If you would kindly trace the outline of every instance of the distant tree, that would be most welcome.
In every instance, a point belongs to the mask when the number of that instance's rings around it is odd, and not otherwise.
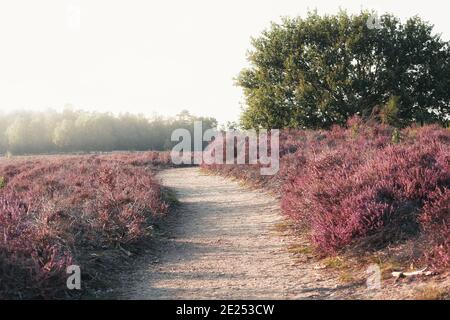
[[[54,130],[53,141],[56,146],[61,150],[65,150],[69,149],[74,146],[73,140],[75,132],[75,125],[73,120],[69,119],[64,119],[59,123],[57,124]]]
[[[189,121],[193,120],[194,117],[192,116],[188,110],[185,109],[180,112],[180,113],[176,115],[176,120],[179,121],[185,121],[189,122]]]
[[[240,127],[239,123],[238,123],[234,121],[227,121],[226,124],[222,124],[220,128],[221,131],[237,131]]]
[[[439,35],[433,34],[433,26],[417,17],[411,18],[404,23],[392,15],[387,14],[380,17],[380,28],[370,28],[368,21],[373,13],[363,12],[358,15],[348,15],[345,11],[335,15],[320,16],[313,11],[305,18],[285,18],[281,24],[273,24],[257,38],[253,39],[253,48],[248,57],[251,66],[240,73],[236,83],[244,90],[247,105],[241,117],[241,123],[246,128],[258,127],[275,128],[291,127],[300,128],[327,128],[334,124],[342,124],[353,115],[369,116],[374,107],[386,105],[391,97],[397,97],[398,117],[404,125],[413,122],[423,123],[443,121],[450,116],[450,43],[441,40]]]
[[[389,100],[385,106],[381,109],[380,114],[381,122],[384,124],[390,125],[395,127],[399,127],[401,126],[401,122],[398,115],[399,111],[399,105],[398,107],[399,98],[398,96],[394,96],[389,99]]]
[[[22,115],[16,118],[6,129],[5,134],[10,151],[14,153],[21,153],[26,152],[28,148],[31,150],[33,146],[29,143],[31,137],[29,129],[29,120]]]
[[[203,130],[217,127],[217,121],[213,118],[197,117],[184,110],[180,115],[173,118],[165,118],[157,116],[150,119],[141,114],[135,115],[127,113],[117,116],[107,113],[76,111],[71,108],[59,113],[54,111],[42,112],[18,112],[6,114],[0,114],[0,154],[5,154],[9,152],[15,154],[28,154],[58,152],[107,151],[122,150],[126,151],[161,150],[170,150],[177,143],[171,141],[172,131],[179,128],[186,128],[193,134],[195,121],[202,121]]]

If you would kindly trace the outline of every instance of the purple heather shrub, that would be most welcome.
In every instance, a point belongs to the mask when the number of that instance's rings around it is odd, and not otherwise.
[[[330,255],[351,248],[355,243],[368,249],[377,249],[409,239],[427,242],[423,245],[422,260],[437,268],[450,266],[450,220],[449,200],[450,178],[450,131],[436,125],[422,127],[414,126],[399,130],[380,124],[365,124],[358,116],[349,120],[346,127],[335,126],[328,131],[283,130],[280,136],[280,170],[276,176],[260,176],[258,166],[242,165],[203,165],[203,167],[216,173],[241,179],[258,186],[267,188],[279,193],[283,213],[308,234],[319,252]]]
[[[101,278],[99,267],[100,262],[95,259],[97,253],[133,245],[149,235],[149,228],[156,217],[167,212],[168,207],[163,198],[159,182],[150,167],[170,164],[170,159],[167,154],[147,153],[117,154],[95,156],[68,156],[33,158],[2,159],[0,163],[0,176],[4,177],[5,185],[0,191],[0,269],[2,273],[0,283],[0,298],[48,298],[65,296],[66,267],[72,264],[81,265],[86,283],[92,278]]]

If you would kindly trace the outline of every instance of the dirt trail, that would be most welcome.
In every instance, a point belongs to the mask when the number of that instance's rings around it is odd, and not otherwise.
[[[236,182],[203,173],[197,168],[182,168],[163,171],[160,175],[164,185],[174,190],[181,204],[163,225],[164,237],[156,243],[158,251],[139,261],[137,270],[125,277],[123,287],[118,294],[118,298],[125,299],[337,299],[348,298],[355,288],[345,288],[336,286],[338,282],[323,270],[315,270],[315,262],[301,261],[290,252],[289,246],[297,240],[288,234],[280,234],[278,226],[283,220],[279,212],[278,201],[271,196],[261,191],[253,191],[242,187]]]

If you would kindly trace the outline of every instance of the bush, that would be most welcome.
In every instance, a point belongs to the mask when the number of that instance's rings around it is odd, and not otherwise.
[[[0,189],[4,188],[6,185],[6,179],[4,177],[0,176]]]
[[[167,212],[168,206],[162,197],[161,188],[152,171],[141,166],[153,164],[158,165],[164,161],[165,154],[160,157],[155,153],[148,154],[118,154],[98,156],[70,157],[26,158],[12,161],[5,160],[0,163],[0,175],[8,178],[8,183],[0,192],[0,269],[3,270],[0,285],[0,298],[52,298],[65,296],[66,267],[72,264],[81,265],[83,276],[83,286],[93,288],[105,278],[108,269],[122,261],[112,261],[121,248],[133,247],[150,234],[152,223],[155,218]]]
[[[401,130],[382,124],[366,125],[357,117],[349,120],[347,127],[334,126],[330,131],[285,131],[281,134],[280,145],[281,166],[277,176],[267,177],[259,175],[259,166],[217,165],[203,167],[218,173],[239,178],[280,193],[282,210],[288,217],[309,234],[318,251],[324,254],[333,254],[357,244],[368,249],[378,249],[409,239],[425,241],[427,245],[420,245],[425,260],[437,268],[448,267],[450,257],[449,230],[450,148],[450,132],[438,126],[410,127]]]
[[[433,193],[423,209],[422,213],[419,218],[425,234],[425,259],[432,264],[435,268],[450,268],[450,189],[448,188],[444,190],[438,190]]]

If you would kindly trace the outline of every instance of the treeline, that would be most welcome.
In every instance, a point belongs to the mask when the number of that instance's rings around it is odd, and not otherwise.
[[[185,128],[192,132],[194,121],[203,121],[203,130],[216,127],[218,122],[213,118],[192,116],[187,110],[172,118],[167,118],[156,116],[149,118],[143,115],[123,114],[116,116],[110,113],[88,112],[68,109],[61,112],[52,111],[40,112],[23,111],[4,114],[0,114],[0,154],[35,154],[68,152],[119,151],[169,150],[178,142],[171,142],[172,131],[179,128]]]

